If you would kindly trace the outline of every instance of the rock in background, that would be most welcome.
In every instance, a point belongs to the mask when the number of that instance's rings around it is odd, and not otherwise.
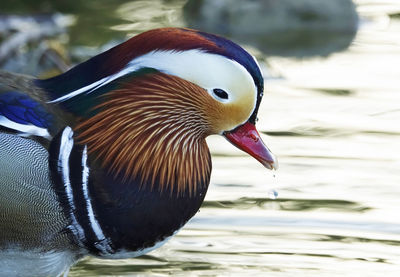
[[[53,76],[65,71],[69,68],[68,54],[63,45],[62,41],[68,39],[67,34],[67,27],[73,23],[72,17],[57,13],[55,14],[33,15],[31,16],[27,15],[23,16],[17,15],[0,15],[0,68],[10,71],[43,77],[48,77]]]
[[[189,0],[184,8],[184,17],[189,27],[226,36],[239,42],[254,46],[266,54],[271,55],[303,57],[319,55],[324,56],[334,52],[344,50],[349,46],[357,31],[358,23],[358,16],[352,0],[228,0]]]

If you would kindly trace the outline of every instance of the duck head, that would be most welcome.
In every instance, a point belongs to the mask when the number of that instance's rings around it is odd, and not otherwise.
[[[189,29],[165,28],[145,32],[81,64],[56,78],[40,81],[40,86],[49,92],[50,102],[59,105],[76,116],[77,120],[74,128],[81,143],[88,145],[88,149],[107,168],[127,181],[140,177],[140,183],[162,188],[177,186],[181,192],[187,188],[191,191],[195,190],[197,183],[207,182],[211,168],[209,154],[205,139],[208,135],[217,134],[222,135],[235,146],[251,155],[269,169],[276,169],[277,165],[275,158],[263,142],[255,127],[255,123],[263,92],[263,80],[260,69],[255,59],[237,44],[221,37]]]

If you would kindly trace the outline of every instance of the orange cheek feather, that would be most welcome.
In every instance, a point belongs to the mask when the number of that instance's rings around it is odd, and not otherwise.
[[[224,104],[217,101],[210,96],[209,105],[205,105],[205,110],[204,112],[207,117],[207,121],[210,122],[210,129],[212,134],[221,134],[222,132],[231,130],[248,120],[254,108],[255,101],[253,97],[246,97],[244,96],[234,102],[235,103]]]

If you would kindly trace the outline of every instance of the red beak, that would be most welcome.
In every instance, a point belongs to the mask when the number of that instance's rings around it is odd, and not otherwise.
[[[269,169],[277,169],[278,167],[277,160],[262,140],[258,132],[253,124],[246,122],[246,123],[238,127],[233,130],[228,132],[224,132],[223,134],[227,140],[240,149],[249,154],[256,159],[262,164]]]

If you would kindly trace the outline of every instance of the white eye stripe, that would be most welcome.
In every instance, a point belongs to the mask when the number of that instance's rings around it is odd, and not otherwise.
[[[222,88],[228,90],[232,83],[232,80],[240,79],[247,85],[253,84],[254,82],[251,76],[245,68],[237,62],[216,54],[207,53],[200,50],[189,50],[187,51],[178,52],[164,51],[155,51],[138,58],[131,62],[134,66],[141,65],[144,67],[149,67],[154,68],[168,74],[174,75],[194,83],[204,88]]]
[[[256,94],[256,88],[253,80],[250,74],[243,66],[236,62],[220,55],[208,53],[197,49],[179,52],[175,51],[154,51],[134,59],[130,62],[120,71],[112,75],[103,78],[76,90],[70,92],[63,96],[53,100],[50,102],[62,102],[80,94],[89,93],[125,75],[139,70],[142,68],[154,68],[162,72],[179,77],[192,82],[206,89],[221,88],[228,92],[232,93],[232,97],[252,87]]]

